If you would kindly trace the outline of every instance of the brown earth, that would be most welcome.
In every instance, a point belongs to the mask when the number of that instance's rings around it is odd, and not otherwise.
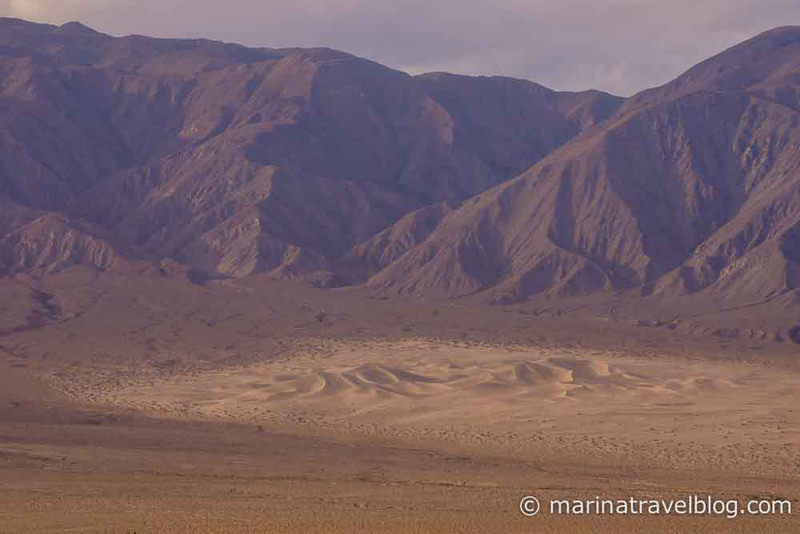
[[[22,278],[0,284],[3,299],[0,407],[0,532],[488,532],[635,532],[793,532],[798,528],[793,516],[745,517],[595,517],[521,516],[517,506],[524,495],[552,498],[679,498],[695,494],[745,501],[756,496],[797,501],[799,496],[800,420],[793,402],[798,373],[795,344],[714,334],[711,326],[674,329],[653,322],[603,318],[586,308],[550,311],[422,301],[403,297],[377,299],[361,291],[313,289],[303,285],[258,278],[193,285],[179,267],[118,266],[104,274],[77,268],[44,279]]]

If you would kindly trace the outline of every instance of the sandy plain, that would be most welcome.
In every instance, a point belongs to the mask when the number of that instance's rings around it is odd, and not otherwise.
[[[515,505],[529,493],[543,499],[641,499],[712,495],[721,499],[769,498],[795,500],[800,492],[800,418],[795,401],[797,374],[749,360],[632,355],[611,351],[506,346],[413,339],[404,341],[308,341],[276,360],[214,369],[185,368],[167,375],[138,368],[100,367],[49,376],[49,386],[80,406],[95,406],[81,425],[95,432],[124,433],[131,441],[116,442],[114,455],[102,444],[87,448],[74,444],[5,443],[2,456],[45,466],[55,458],[74,458],[66,469],[43,468],[41,478],[14,486],[14,476],[5,479],[6,504],[10,492],[19,496],[14,508],[29,511],[0,519],[13,530],[135,531],[423,532],[637,531],[791,532],[800,527],[790,514],[732,519],[721,517],[521,516]],[[91,476],[74,466],[94,463]],[[78,529],[82,517],[85,524],[103,523],[103,527]]]
[[[0,348],[0,532],[482,532],[797,532],[800,495],[800,415],[795,401],[800,371],[793,346],[754,339],[705,338],[688,321],[672,329],[620,324],[604,319],[502,311],[350,298],[347,293],[310,293],[298,296],[299,289],[262,289],[180,286],[157,277],[139,280],[134,297],[116,280],[72,276],[65,284],[8,288]],[[791,500],[794,513],[730,519],[719,516],[521,516],[518,501],[527,494],[549,499],[667,499],[701,495],[744,501],[755,498]]]
[[[744,474],[795,475],[800,464],[800,408],[795,407],[798,381],[795,374],[745,361],[629,356],[620,353],[574,349],[493,346],[468,343],[443,343],[432,340],[411,340],[403,342],[328,341],[300,348],[274,361],[206,371],[188,369],[163,379],[131,369],[100,370],[54,380],[51,384],[77,401],[134,410],[155,417],[212,421],[232,421],[302,434],[396,440],[410,444],[440,445],[472,452],[579,461],[595,460],[614,465],[632,461],[655,468],[724,468]]]

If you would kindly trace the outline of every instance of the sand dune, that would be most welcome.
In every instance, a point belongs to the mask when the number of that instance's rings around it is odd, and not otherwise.
[[[163,417],[233,420],[306,432],[432,444],[525,456],[579,457],[586,462],[729,469],[747,473],[781,473],[800,464],[800,417],[794,408],[794,375],[761,365],[730,360],[628,356],[611,352],[447,344],[419,340],[400,343],[358,342],[327,342],[284,359],[239,367],[177,373],[165,378],[128,372],[129,380],[106,383],[85,368],[71,379],[70,391],[87,401],[130,408]]]

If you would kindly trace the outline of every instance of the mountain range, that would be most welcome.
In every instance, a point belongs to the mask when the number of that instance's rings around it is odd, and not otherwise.
[[[79,265],[105,271],[132,259],[161,265],[166,260],[185,265],[193,282],[258,274],[300,280],[322,287],[359,286],[380,294],[398,293],[450,299],[472,296],[497,304],[596,295],[675,299],[693,296],[742,304],[773,302],[792,308],[800,302],[800,26],[765,32],[696,66],[669,83],[625,99],[597,91],[557,92],[527,80],[434,73],[412,76],[336,50],[251,48],[209,41],[106,36],[76,22],[58,27],[0,18],[0,275],[48,275]]]

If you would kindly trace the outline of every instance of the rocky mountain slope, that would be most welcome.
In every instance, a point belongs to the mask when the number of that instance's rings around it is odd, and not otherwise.
[[[384,230],[408,213],[437,202],[454,203],[511,178],[619,107],[621,99],[600,93],[557,93],[530,82],[500,78],[472,78],[438,74],[414,77],[344,53],[325,49],[253,49],[202,40],[164,40],[136,36],[112,38],[75,23],[58,27],[0,19],[0,202],[0,272],[53,272],[77,263],[106,268],[119,257],[179,260],[203,277],[238,276],[267,271],[283,277],[317,277],[322,284],[336,281],[332,270],[353,246]]]
[[[800,92],[800,28],[780,28],[761,35],[700,64],[664,87],[646,91],[630,99],[607,121],[556,150],[520,176],[479,195],[445,217],[430,234],[370,280],[372,287],[410,293],[457,297],[484,291],[497,302],[512,302],[538,295],[579,295],[597,292],[626,291],[641,295],[677,296],[700,293],[747,303],[775,299],[794,305],[800,295]]]
[[[781,28],[762,34],[692,68],[672,82],[625,100],[599,92],[559,93],[531,82],[497,77],[468,77],[439,73],[411,76],[344,53],[326,49],[255,49],[208,41],[105,36],[77,23],[56,27],[2,18],[0,32],[0,272],[5,275],[54,273],[79,264],[105,270],[128,258],[156,262],[167,259],[185,264],[194,280],[267,273],[272,277],[308,280],[319,286],[364,285],[374,291],[454,298],[475,295],[492,302],[509,303],[532,299],[607,294],[667,298],[701,295],[742,304],[771,301],[794,306],[800,295],[800,28]]]

